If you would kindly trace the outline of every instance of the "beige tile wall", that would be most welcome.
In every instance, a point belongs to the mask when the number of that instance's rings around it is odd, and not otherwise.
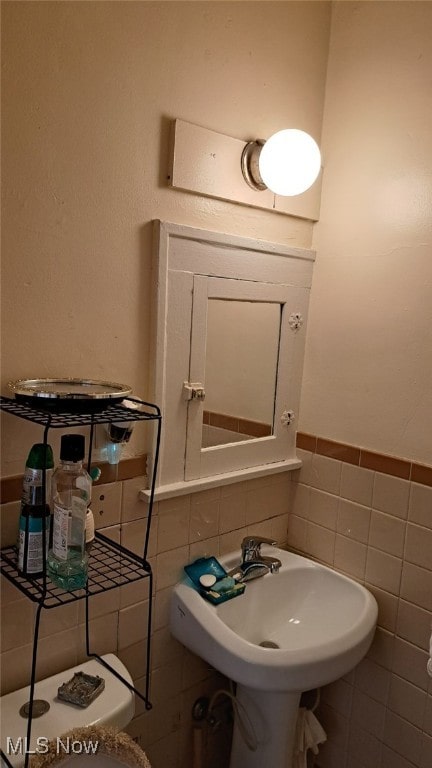
[[[328,734],[328,741],[322,748],[315,764],[321,768],[430,768],[432,764],[432,682],[426,671],[432,613],[432,488],[300,449],[303,467],[292,474],[291,508],[288,529],[288,546],[310,555],[365,584],[376,597],[379,607],[379,625],[374,642],[367,656],[351,674],[322,690],[319,716]]]
[[[253,532],[273,537],[283,545],[288,538],[288,545],[365,583],[379,601],[379,629],[369,654],[353,672],[323,690],[319,715],[329,737],[315,762],[321,768],[429,768],[432,764],[432,684],[426,673],[432,609],[432,488],[307,451],[298,451],[304,463],[301,471],[236,484],[156,503],[149,550],[155,578],[151,687],[152,710],[146,713],[141,702],[129,730],[147,750],[154,768],[189,768],[192,763],[192,734],[191,707],[196,698],[225,684],[207,665],[184,649],[168,632],[168,612],[171,587],[181,575],[184,564],[199,556],[224,553],[239,548],[244,534]],[[91,638],[98,653],[116,652],[126,664],[140,690],[144,687],[145,624],[147,581],[94,597],[91,606]],[[1,626],[2,693],[28,683],[34,606],[2,577]],[[93,503],[97,526],[130,549],[140,553],[144,537],[147,507],[137,499],[146,479],[139,477],[97,488]],[[50,675],[84,659],[84,604],[80,603],[42,612],[38,677]],[[1,506],[2,544],[13,543],[16,534],[19,504],[12,502]],[[218,754],[227,754],[223,735],[205,734],[211,758],[219,768],[226,768]]]
[[[222,554],[240,548],[241,539],[250,532],[270,536],[283,545],[286,541],[291,482],[288,474],[282,474],[214,489],[157,503],[154,509],[149,554],[155,577],[154,613],[151,672],[151,700],[154,708],[146,713],[141,703],[137,704],[136,716],[128,730],[137,737],[149,756],[153,768],[189,768],[192,764],[192,704],[199,696],[208,695],[226,683],[200,659],[190,653],[171,636],[168,628],[169,602],[172,586],[182,575],[184,565],[199,556]],[[144,687],[145,634],[148,580],[96,596],[91,601],[90,633],[94,650],[99,653],[116,652],[129,669],[139,689]],[[2,694],[28,684],[30,670],[32,626],[34,606],[2,576],[1,625]],[[97,526],[130,549],[140,554],[143,546],[147,508],[138,498],[138,491],[145,486],[145,478],[138,477],[119,483],[95,486],[92,505]],[[85,660],[84,602],[42,612],[38,661],[38,677],[42,678]],[[11,502],[1,506],[2,546],[15,543],[18,524],[19,502]],[[207,764],[225,768],[226,738],[223,731],[219,734],[204,733],[208,747]]]

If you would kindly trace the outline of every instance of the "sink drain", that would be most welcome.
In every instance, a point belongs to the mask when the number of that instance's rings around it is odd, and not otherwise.
[[[264,648],[278,649],[280,648],[279,645],[272,641],[268,640],[263,640],[259,645]]]

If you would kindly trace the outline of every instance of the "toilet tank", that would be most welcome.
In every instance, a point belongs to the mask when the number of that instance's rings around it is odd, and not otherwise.
[[[94,725],[111,725],[124,729],[132,719],[135,711],[134,695],[122,681],[118,679],[96,659],[90,659],[84,663],[68,669],[35,684],[34,699],[42,699],[49,702],[50,708],[46,713],[32,721],[30,750],[35,750],[36,746],[43,747],[46,741],[57,737],[75,728]],[[20,708],[29,700],[30,690],[28,686],[0,697],[1,748],[14,768],[22,768],[25,759],[27,726],[28,720],[19,714]],[[98,675],[105,680],[105,687],[101,694],[84,709],[57,699],[58,688],[78,671],[91,675]],[[101,658],[108,664],[132,686],[133,682],[128,670],[114,654],[107,654]],[[7,765],[0,757],[1,768]]]

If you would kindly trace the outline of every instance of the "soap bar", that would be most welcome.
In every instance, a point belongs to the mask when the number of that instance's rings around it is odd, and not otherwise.
[[[216,582],[216,576],[212,574],[204,574],[200,576],[199,581],[201,586],[205,588],[211,588]]]
[[[214,584],[212,588],[214,592],[220,593],[224,593],[230,591],[236,584],[235,580],[231,577],[228,576],[222,579],[221,579]]]

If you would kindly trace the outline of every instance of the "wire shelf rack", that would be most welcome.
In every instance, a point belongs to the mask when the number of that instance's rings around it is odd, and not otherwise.
[[[156,419],[160,418],[160,410],[156,405],[131,397],[124,399],[121,404],[113,404],[99,411],[86,413],[73,411],[59,411],[48,408],[37,408],[27,402],[0,396],[0,409],[10,414],[48,428],[58,429],[121,422],[126,422]],[[129,401],[133,407],[127,407]]]
[[[93,546],[90,553],[87,590],[83,589],[69,592],[61,589],[47,579],[45,591],[43,576],[33,578],[23,575],[18,571],[17,564],[18,555],[16,547],[6,547],[1,550],[0,570],[2,574],[33,602],[41,602],[44,608],[50,609],[85,598],[87,593],[89,597],[148,577],[150,573],[150,565],[144,562],[136,555],[102,534],[96,530]]]
[[[85,627],[87,656],[97,659],[132,691],[144,701],[146,709],[151,709],[149,694],[150,649],[152,618],[153,575],[147,556],[161,433],[161,413],[158,406],[134,397],[128,397],[121,401],[98,410],[79,412],[74,404],[73,410],[60,412],[52,407],[34,407],[34,403],[0,396],[0,410],[39,425],[44,429],[43,444],[47,445],[49,429],[62,429],[90,426],[88,458],[88,467],[90,467],[94,430],[97,425],[122,422],[156,421],[156,437],[151,476],[149,505],[142,558],[106,536],[99,531],[95,531],[95,538],[90,554],[87,588],[69,592],[61,589],[51,582],[46,573],[46,563],[44,555],[44,574],[39,577],[22,576],[17,567],[17,548],[13,546],[3,548],[0,552],[0,572],[29,599],[37,604],[35,619],[29,701],[30,713],[27,723],[26,743],[30,746],[40,618],[42,609],[50,609],[85,598],[86,618]],[[122,677],[97,654],[92,651],[89,632],[89,604],[93,596],[147,578],[149,579],[147,608],[146,651],[146,682],[144,695]],[[12,765],[1,748],[0,755],[6,765]],[[24,768],[28,768],[30,752],[25,753]],[[45,477],[43,496],[45,500]]]

